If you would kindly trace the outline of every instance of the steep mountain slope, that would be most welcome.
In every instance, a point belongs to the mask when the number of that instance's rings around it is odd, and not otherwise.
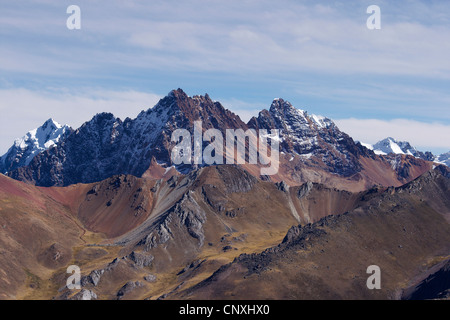
[[[67,276],[66,270],[69,265],[95,266],[104,263],[105,259],[110,260],[117,256],[118,249],[113,246],[91,246],[93,244],[124,233],[136,227],[146,219],[152,202],[151,195],[147,189],[153,185],[154,181],[138,179],[132,176],[115,176],[96,185],[88,184],[79,184],[61,188],[57,187],[47,188],[37,187],[0,175],[0,250],[0,299],[48,299],[57,294],[58,290],[65,287]]]
[[[280,129],[280,155],[276,174],[263,177],[274,182],[284,181],[290,185],[300,185],[309,181],[352,191],[362,191],[374,185],[400,186],[432,168],[433,163],[407,156],[399,158],[395,155],[380,157],[361,145],[339,130],[331,120],[294,108],[290,103],[281,99],[275,99],[269,110],[262,110],[257,118],[252,118],[247,125],[237,116],[223,107],[219,102],[212,101],[208,95],[189,97],[179,88],[170,92],[168,96],[160,100],[156,106],[138,115],[136,119],[121,120],[108,113],[99,114],[76,130],[57,146],[36,156],[28,166],[18,168],[8,173],[9,177],[42,186],[65,186],[76,183],[88,183],[101,181],[114,175],[130,174],[141,178],[149,168],[163,167],[170,171],[172,166],[180,173],[186,173],[206,165],[204,157],[201,164],[184,164],[173,166],[171,152],[176,143],[171,140],[173,132],[178,129],[187,129],[191,134],[192,145],[194,145],[194,122],[198,120],[202,121],[202,133],[213,128],[220,130],[225,141],[226,129],[254,129],[258,138],[260,130]],[[247,162],[242,167],[256,177],[261,176],[262,161],[252,165]],[[235,160],[240,155],[234,153],[234,148],[227,145],[224,149],[224,155],[233,152]],[[247,159],[250,145],[247,139],[244,145]],[[202,142],[202,148],[208,147],[209,142]]]
[[[450,252],[450,201],[448,194],[450,183],[450,171],[445,167],[441,166],[408,184],[399,188],[390,188],[386,190],[371,190],[364,196],[365,200],[356,208],[343,215],[329,216],[315,223],[291,228],[281,243],[260,253],[241,255],[232,262],[220,268],[210,277],[190,288],[175,292],[169,297],[177,299],[347,299],[391,299],[400,298],[402,292],[416,276],[435,266],[442,259],[448,259]],[[381,290],[369,290],[366,286],[366,281],[369,276],[365,271],[369,265],[378,265],[381,270]],[[450,289],[440,286],[439,293]]]
[[[402,293],[402,300],[414,300],[437,299],[450,299],[450,258],[437,264],[428,270],[422,275],[420,277],[420,281],[414,283]]]
[[[0,263],[2,299],[21,298],[67,299],[90,298],[107,299],[224,298],[399,298],[401,292],[416,275],[423,272],[450,253],[449,243],[450,201],[448,194],[450,175],[448,168],[441,166],[400,188],[377,188],[360,192],[349,192],[314,183],[290,186],[284,182],[274,183],[256,178],[235,164],[200,168],[185,175],[175,175],[157,180],[126,175],[114,176],[98,183],[72,185],[68,187],[40,188],[0,176],[0,224],[3,229],[0,238],[3,258]],[[383,290],[375,293],[365,288],[365,268],[372,264],[380,265],[382,272]],[[82,290],[69,290],[65,287],[67,278],[66,267],[73,264],[78,265],[82,272]]]
[[[0,157],[0,173],[5,173],[16,169],[20,167],[27,166],[37,154],[57,144],[60,140],[64,140],[69,135],[73,132],[73,129],[66,125],[61,125],[52,119],[49,119],[41,126],[36,129],[30,131],[23,137],[15,140],[13,146],[9,149],[7,153]]]
[[[56,191],[43,189],[22,183],[6,177],[0,173],[0,299],[19,299],[27,296],[31,292],[35,293],[34,298],[48,297],[51,293],[58,289],[48,280],[55,271],[66,266],[72,260],[73,248],[83,244],[83,240],[79,237],[83,234],[83,229],[73,216],[69,207],[70,199],[77,199],[84,191],[77,186],[73,186],[66,189],[63,194]],[[75,208],[77,201],[72,201]]]
[[[152,210],[152,193],[145,192],[152,187],[154,183],[146,180],[137,179],[133,176],[120,175],[114,176],[95,185],[87,192],[84,200],[78,208],[78,219],[87,229],[104,234],[108,237],[115,237],[135,228],[145,221]]]

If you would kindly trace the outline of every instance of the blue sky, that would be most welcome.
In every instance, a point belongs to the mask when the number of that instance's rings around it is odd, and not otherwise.
[[[0,0],[0,154],[4,153],[14,140],[51,117],[76,128],[99,112],[108,111],[123,119],[128,116],[134,118],[140,111],[151,107],[172,89],[181,88],[190,95],[207,93],[246,120],[271,104],[273,98],[280,97],[291,102],[295,107],[329,117],[356,140],[373,143],[388,136],[409,141],[420,149],[441,153],[450,149],[450,1],[339,1],[257,0],[117,1],[76,0],[66,1],[12,1]],[[381,10],[381,30],[369,30],[366,26],[367,6],[377,4]],[[66,27],[67,7],[74,4],[81,8],[81,30],[71,30]]]

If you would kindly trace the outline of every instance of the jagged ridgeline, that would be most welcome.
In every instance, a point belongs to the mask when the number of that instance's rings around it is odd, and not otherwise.
[[[432,162],[408,156],[379,156],[363,146],[344,133],[328,118],[309,114],[305,111],[296,108],[282,99],[275,99],[268,110],[263,110],[246,124],[236,115],[222,106],[219,102],[211,100],[208,95],[189,97],[179,88],[172,91],[154,107],[142,112],[134,119],[127,118],[123,121],[108,113],[98,114],[92,119],[60,140],[55,146],[38,154],[27,164],[8,170],[8,176],[40,186],[67,186],[72,184],[97,182],[119,174],[130,174],[141,178],[155,163],[169,170],[173,164],[171,152],[176,143],[171,140],[174,130],[185,129],[194,137],[194,122],[201,121],[203,133],[209,129],[218,129],[225,138],[227,129],[258,130],[279,130],[279,163],[275,174],[261,177],[275,182],[285,181],[290,185],[298,185],[308,181],[328,184],[353,190],[363,190],[375,184],[400,186],[432,168]],[[175,166],[177,172],[185,174],[206,164],[183,164]],[[256,177],[260,177],[262,164],[251,164],[247,162],[243,167]]]

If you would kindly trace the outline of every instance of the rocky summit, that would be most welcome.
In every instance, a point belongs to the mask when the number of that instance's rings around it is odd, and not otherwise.
[[[81,182],[86,183],[102,180],[117,174],[130,174],[140,177],[149,167],[153,157],[159,162],[171,166],[170,151],[174,144],[171,140],[172,132],[179,128],[184,128],[192,132],[194,120],[202,120],[204,129],[215,128],[245,128],[246,126],[239,117],[224,108],[220,103],[212,101],[208,95],[189,97],[180,89],[169,92],[168,96],[160,100],[157,105],[147,111],[143,111],[134,119],[127,118],[123,121],[109,113],[98,114],[75,131],[58,145],[36,156],[29,165],[10,172],[9,176],[19,180],[28,181],[40,186],[65,186]]]

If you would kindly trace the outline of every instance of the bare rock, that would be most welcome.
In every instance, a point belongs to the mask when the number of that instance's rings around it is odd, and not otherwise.
[[[145,253],[138,253],[134,251],[133,251],[127,256],[133,263],[134,261],[134,266],[139,268],[146,267],[150,266],[154,258],[151,254]]]
[[[117,292],[117,296],[119,300],[120,299],[125,295],[133,291],[137,288],[142,287],[143,285],[140,281],[132,282],[134,281],[129,281]]]
[[[90,300],[97,299],[97,295],[91,290],[86,289],[82,289],[82,290],[73,296],[70,300]]]
[[[157,278],[156,276],[152,274],[147,274],[149,275],[144,276],[144,280],[148,282],[155,282]]]

